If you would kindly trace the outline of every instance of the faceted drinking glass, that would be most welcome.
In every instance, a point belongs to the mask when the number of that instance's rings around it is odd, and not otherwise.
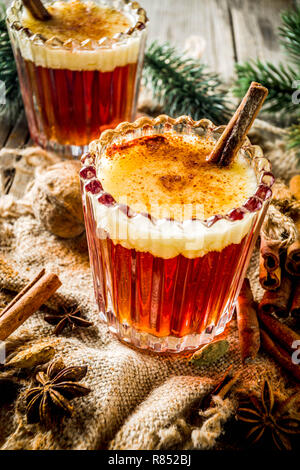
[[[255,242],[271,198],[271,187],[274,181],[268,160],[264,158],[261,149],[252,145],[247,138],[240,152],[254,169],[257,181],[257,186],[253,195],[247,199],[242,207],[232,209],[226,216],[215,215],[206,220],[192,219],[181,222],[167,219],[156,220],[148,213],[136,213],[130,207],[116,202],[112,196],[104,191],[101,182],[97,176],[97,162],[111,145],[118,144],[146,135],[172,133],[180,135],[193,134],[217,140],[225,127],[216,127],[209,121],[204,119],[196,122],[184,115],[175,120],[163,115],[154,119],[143,117],[132,123],[122,123],[114,130],[106,130],[99,140],[90,143],[89,152],[82,156],[81,180],[86,229],[96,299],[101,317],[120,339],[137,347],[158,352],[179,352],[196,349],[201,345],[211,341],[222,332],[232,317],[236,302]]]
[[[95,5],[112,7],[125,14],[132,19],[133,26],[124,33],[120,33],[111,38],[103,38],[98,41],[87,39],[79,42],[71,38],[64,42],[55,37],[47,40],[40,34],[34,34],[22,25],[23,4],[21,0],[14,0],[7,12],[7,24],[17,65],[19,80],[31,137],[35,142],[45,148],[54,150],[64,155],[80,156],[90,141],[98,137],[104,129],[112,128],[122,121],[134,119],[135,115],[145,45],[147,17],[145,12],[138,3],[125,0],[94,0]],[[51,0],[47,5],[55,2]]]

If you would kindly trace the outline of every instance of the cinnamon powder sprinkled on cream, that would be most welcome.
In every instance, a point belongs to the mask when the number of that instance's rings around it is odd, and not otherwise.
[[[129,19],[121,12],[110,8],[98,6],[91,1],[84,3],[78,0],[68,2],[57,1],[46,7],[53,17],[48,21],[42,21],[35,19],[26,9],[22,21],[23,26],[27,28],[32,32],[36,34],[40,34],[49,39],[54,36],[64,42],[71,38],[80,41],[88,39],[98,40],[104,37],[113,37],[115,34],[127,31],[131,25]]]
[[[98,163],[98,176],[101,180],[105,191],[109,192],[118,202],[124,202],[137,212],[142,212],[146,209],[148,213],[157,218],[170,217],[180,221],[193,217],[206,218],[216,214],[225,214],[234,208],[239,207],[254,193],[257,184],[254,172],[247,161],[241,156],[227,168],[220,168],[205,161],[206,156],[211,152],[214,144],[212,140],[199,138],[192,136],[180,136],[172,134],[163,134],[138,138],[120,145],[115,144],[109,147]]]

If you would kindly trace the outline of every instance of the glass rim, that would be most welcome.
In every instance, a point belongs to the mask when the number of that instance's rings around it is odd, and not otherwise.
[[[132,39],[137,38],[144,33],[149,20],[145,10],[140,6],[138,2],[129,0],[121,0],[125,8],[127,5],[131,12],[135,13],[136,19],[136,23],[124,32],[118,33],[111,37],[104,37],[98,40],[93,40],[87,37],[85,40],[79,41],[70,37],[67,41],[63,41],[55,36],[48,39],[42,35],[37,33],[33,33],[29,28],[22,26],[20,15],[21,12],[24,7],[22,0],[13,0],[12,4],[6,9],[6,21],[8,28],[14,31],[28,40],[35,42],[38,46],[44,46],[68,51],[77,50],[90,51],[102,49],[110,49],[128,42]],[[49,0],[45,6],[55,2],[55,0]],[[72,0],[67,0],[66,3],[68,3]]]
[[[216,214],[206,219],[196,218],[179,221],[172,218],[156,218],[147,212],[143,213],[132,210],[128,205],[116,202],[112,195],[105,191],[97,175],[96,160],[98,155],[117,138],[131,135],[139,130],[144,131],[157,128],[157,133],[161,134],[165,131],[173,130],[177,133],[185,134],[181,129],[193,130],[195,135],[210,136],[218,140],[226,125],[216,126],[208,119],[202,119],[195,121],[188,116],[184,115],[177,118],[172,118],[166,115],[160,115],[156,118],[146,117],[141,117],[133,122],[123,122],[113,129],[104,130],[99,139],[90,143],[88,152],[84,153],[81,158],[82,167],[80,171],[80,175],[83,191],[92,194],[96,201],[112,209],[118,209],[130,219],[141,215],[155,224],[165,221],[173,222],[183,228],[183,224],[187,222],[201,222],[207,229],[222,220],[234,223],[243,220],[246,215],[262,211],[273,195],[271,188],[275,180],[269,160],[264,156],[261,148],[256,145],[252,145],[248,137],[246,137],[241,149],[250,160],[255,172],[257,181],[255,192],[240,207],[234,208],[224,215]]]

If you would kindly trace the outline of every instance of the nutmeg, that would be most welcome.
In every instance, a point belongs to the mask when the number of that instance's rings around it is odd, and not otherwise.
[[[79,171],[81,166],[79,161],[63,161],[50,167],[43,173],[37,177],[32,188],[32,204],[34,215],[44,226],[47,230],[56,235],[63,238],[73,238],[81,234],[84,230],[84,223],[81,197]]]

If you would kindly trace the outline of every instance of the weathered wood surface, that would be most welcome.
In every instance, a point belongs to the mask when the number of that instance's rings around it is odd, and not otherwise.
[[[233,76],[235,62],[257,57],[277,63],[284,60],[277,33],[280,22],[280,11],[293,7],[297,3],[293,0],[171,0],[140,0],[141,4],[146,10],[150,19],[148,40],[169,41],[183,51],[186,38],[192,35],[198,35],[204,38],[206,42],[206,47],[202,60],[207,63],[213,71],[220,72],[227,81]]]

